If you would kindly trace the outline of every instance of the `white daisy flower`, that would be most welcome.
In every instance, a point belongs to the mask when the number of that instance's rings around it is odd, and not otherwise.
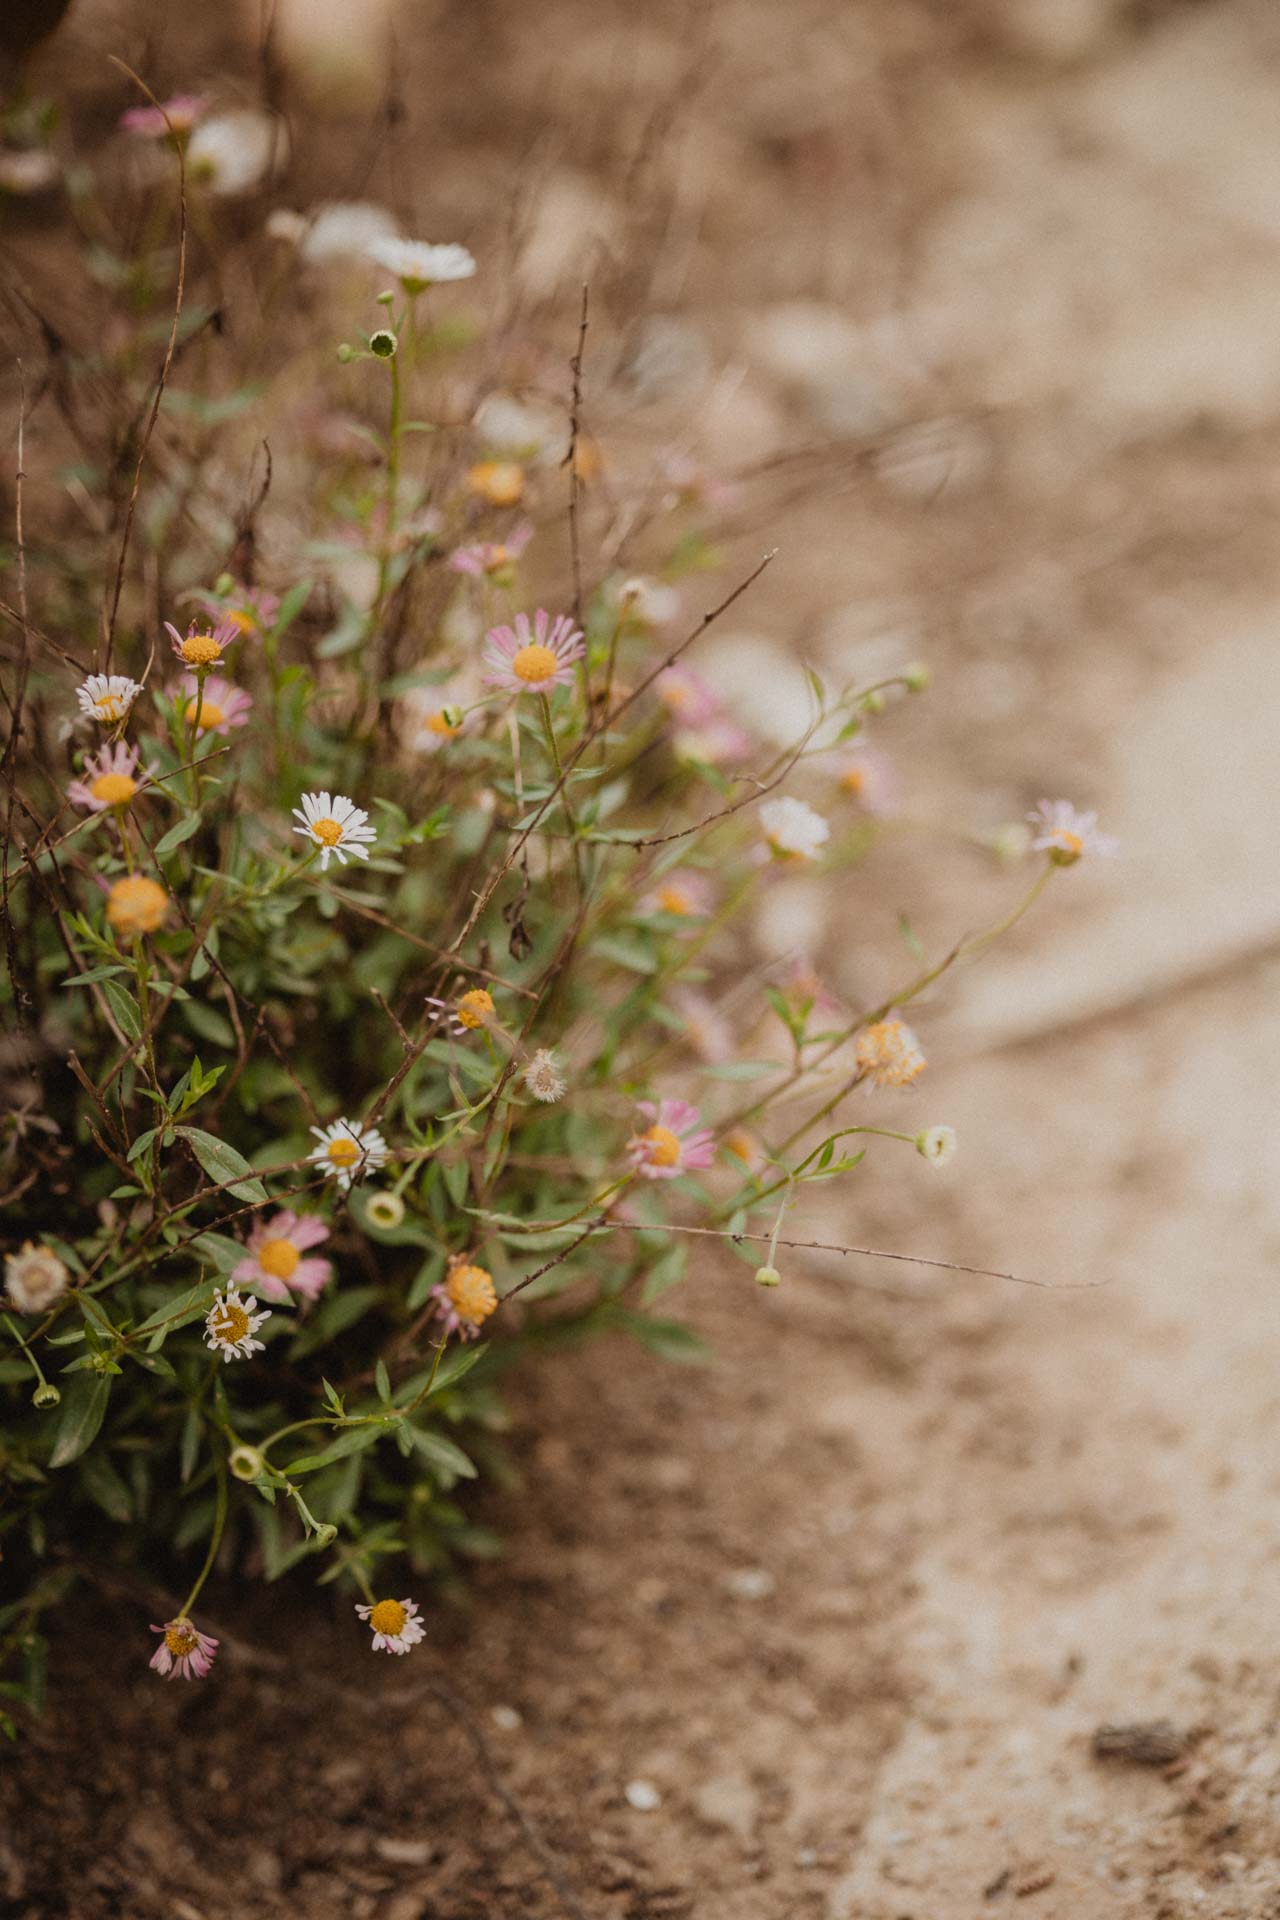
[[[382,1167],[388,1159],[389,1149],[379,1129],[362,1127],[362,1123],[341,1118],[326,1128],[313,1127],[309,1129],[320,1143],[310,1156],[313,1162],[323,1167],[326,1173],[335,1179],[344,1192],[349,1190],[353,1182]]]
[[[765,802],[760,809],[760,821],[770,848],[776,855],[807,860],[817,859],[820,848],[829,839],[830,830],[828,822],[804,801],[791,797],[782,797]]]
[[[455,243],[436,244],[388,236],[372,240],[367,249],[369,257],[397,277],[406,292],[415,294],[434,284],[471,278],[476,272],[476,260],[466,248]]]
[[[407,1654],[413,1646],[425,1637],[425,1630],[418,1616],[420,1610],[412,1599],[399,1600],[385,1599],[372,1604],[357,1604],[355,1610],[372,1630],[372,1649],[400,1655]]]
[[[235,1286],[230,1284],[224,1293],[216,1293],[213,1306],[206,1317],[206,1345],[216,1353],[220,1352],[224,1362],[250,1357],[253,1352],[265,1350],[265,1344],[251,1337],[271,1315],[269,1310],[253,1311],[255,1301],[242,1298]]]
[[[1097,831],[1097,812],[1079,813],[1070,802],[1041,800],[1039,806],[1026,816],[1034,834],[1032,845],[1036,851],[1047,851],[1054,864],[1065,866],[1075,864],[1086,852],[1103,857],[1111,857],[1118,849],[1118,842],[1111,836]]]
[[[356,807],[348,797],[325,793],[303,793],[301,807],[293,809],[294,817],[304,823],[292,830],[309,838],[321,848],[321,871],[326,870],[331,853],[344,865],[349,854],[368,860],[367,846],[376,842],[376,833],[368,823],[368,812]]]
[[[554,1103],[562,1097],[566,1090],[566,1082],[553,1052],[545,1047],[535,1051],[523,1073],[524,1085],[535,1100],[546,1103]]]
[[[18,1313],[33,1314],[43,1311],[62,1295],[69,1283],[68,1270],[60,1258],[49,1247],[27,1240],[17,1253],[6,1254],[4,1264],[4,1283],[9,1300]]]
[[[77,700],[83,714],[104,723],[113,725],[123,719],[142,690],[141,684],[126,676],[97,674],[89,677],[77,690]]]
[[[284,122],[274,115],[251,109],[238,109],[204,119],[193,131],[186,150],[187,175],[217,196],[230,197],[245,194],[257,186],[267,174],[279,171],[288,159],[288,136]]]
[[[374,243],[398,237],[397,222],[387,209],[374,203],[354,201],[322,204],[308,215],[278,208],[267,218],[266,231],[270,237],[295,244],[302,261],[310,265],[322,265],[345,259],[365,259]]]
[[[914,1144],[918,1153],[934,1166],[945,1166],[954,1156],[957,1150],[957,1137],[954,1129],[944,1124],[923,1130],[915,1136]]]

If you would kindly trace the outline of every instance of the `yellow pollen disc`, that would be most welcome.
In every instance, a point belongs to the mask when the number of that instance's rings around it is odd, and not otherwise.
[[[350,1166],[360,1158],[361,1150],[357,1141],[348,1136],[339,1136],[330,1142],[327,1148],[327,1156],[335,1166]]]
[[[490,569],[500,568],[508,564],[510,557],[508,549],[502,545],[496,545],[492,547],[489,557],[488,564]]]
[[[656,897],[660,909],[669,914],[679,916],[688,916],[693,910],[693,905],[688,893],[677,885],[671,884],[659,888]]]
[[[116,930],[129,936],[155,931],[163,923],[169,899],[162,886],[145,876],[131,875],[114,882],[108,897],[107,920]]]
[[[520,649],[514,656],[511,662],[512,671],[520,679],[529,684],[540,682],[552,678],[559,667],[557,657],[550,647],[535,642]]]
[[[294,1274],[301,1257],[300,1250],[287,1239],[282,1237],[269,1240],[260,1248],[257,1257],[259,1266],[270,1276],[282,1280],[287,1280]]]
[[[670,1130],[660,1125],[653,1125],[642,1137],[648,1144],[650,1161],[658,1166],[669,1167],[677,1165],[680,1157],[680,1143],[677,1136]]]
[[[452,737],[459,729],[455,726],[451,726],[445,716],[445,712],[442,708],[428,717],[426,724],[428,731],[446,737]]]
[[[194,1651],[199,1643],[196,1632],[189,1622],[174,1622],[167,1627],[165,1633],[165,1643],[169,1651],[176,1659]]]
[[[325,846],[333,847],[341,841],[344,829],[340,823],[331,817],[323,817],[311,823],[311,831],[315,838]]]
[[[1056,837],[1057,848],[1061,851],[1079,857],[1083,851],[1083,842],[1080,835],[1069,830],[1058,830]]]
[[[493,505],[506,506],[517,504],[524,490],[524,474],[520,466],[516,463],[485,461],[470,468],[468,479],[472,490]]]
[[[857,768],[849,768],[841,777],[840,784],[844,791],[854,796],[860,795],[864,790],[866,778],[864,770]]]
[[[220,658],[221,649],[210,635],[192,635],[181,643],[181,656],[188,665],[195,667],[208,667]]]
[[[242,1307],[227,1303],[221,1309],[211,1329],[215,1338],[228,1345],[235,1345],[250,1332],[249,1316]]]
[[[124,710],[123,702],[118,695],[108,694],[97,703],[96,711],[99,718],[105,721],[114,722],[120,718]]]
[[[449,1297],[459,1315],[474,1324],[480,1324],[496,1310],[497,1300],[491,1277],[485,1269],[470,1264],[455,1269],[446,1283]]]
[[[110,771],[94,780],[89,789],[94,798],[109,806],[122,806],[128,803],[137,791],[138,783],[128,775]]]
[[[194,725],[198,710],[200,715],[200,732],[204,733],[221,725],[225,718],[224,709],[215,703],[205,700],[201,707],[194,699],[187,705],[186,716],[188,723]]]
[[[459,1000],[456,1011],[459,1023],[469,1030],[474,1030],[483,1026],[494,1012],[494,1003],[489,993],[481,989],[467,991]]]
[[[255,625],[254,615],[250,611],[243,609],[228,609],[224,616],[230,624],[234,625],[241,634],[249,633]]]
[[[404,1607],[397,1601],[388,1599],[380,1601],[374,1605],[369,1616],[370,1624],[377,1632],[394,1637],[401,1632],[406,1623],[407,1615]]]

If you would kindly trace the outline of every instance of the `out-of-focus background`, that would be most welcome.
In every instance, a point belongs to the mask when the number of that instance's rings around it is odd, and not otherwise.
[[[77,0],[13,82],[58,102],[67,153],[104,148],[132,95],[111,53],[156,87],[282,108],[292,131],[282,205],[358,197],[389,205],[407,231],[495,258],[572,352],[582,279],[594,288],[584,410],[609,459],[670,445],[735,483],[724,550],[729,571],[776,544],[780,557],[706,649],[715,673],[783,718],[802,658],[842,676],[926,658],[937,686],[894,722],[907,817],[995,830],[1046,792],[1100,808],[1122,857],[1062,875],[1045,910],[919,1012],[933,1064],[901,1124],[952,1123],[963,1149],[950,1169],[889,1175],[805,1218],[818,1235],[1009,1269],[1061,1292],[862,1260],[791,1259],[776,1295],[709,1261],[683,1303],[720,1355],[696,1377],[607,1348],[554,1361],[522,1390],[514,1442],[526,1484],[492,1504],[510,1547],[432,1637],[583,1913],[613,1920],[961,1920],[1003,1910],[1075,1920],[1280,1912],[1280,1476],[1277,1472],[1280,1002],[1280,652],[1280,18],[1268,0],[577,0],[223,0],[211,7]],[[327,1694],[323,1681],[364,1685],[363,1650],[332,1668],[334,1635],[283,1601],[205,1690],[158,1689],[92,1610],[59,1655],[87,1692],[55,1703],[13,1770],[23,1817],[0,1834],[0,1913],[16,1916],[473,1920],[558,1914],[567,1906],[439,1704]],[[1018,884],[968,848],[903,828],[848,889],[796,880],[758,939],[807,947],[846,993],[879,986],[900,909],[936,952]],[[48,308],[58,290],[60,210],[7,207],[4,276]],[[257,1671],[254,1643],[297,1664]]]

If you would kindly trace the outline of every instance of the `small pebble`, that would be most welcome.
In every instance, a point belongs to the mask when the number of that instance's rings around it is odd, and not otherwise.
[[[652,1782],[645,1780],[636,1780],[627,1784],[624,1790],[624,1797],[630,1807],[638,1811],[646,1812],[656,1810],[661,1804],[661,1795]]]

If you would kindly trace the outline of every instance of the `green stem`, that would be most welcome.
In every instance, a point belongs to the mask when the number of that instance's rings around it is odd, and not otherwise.
[[[179,1613],[178,1618],[187,1618],[211,1572],[222,1540],[227,1514],[227,1479],[225,1463],[220,1453],[215,1453],[215,1469],[217,1488],[214,1522],[209,1548],[202,1568]]]

